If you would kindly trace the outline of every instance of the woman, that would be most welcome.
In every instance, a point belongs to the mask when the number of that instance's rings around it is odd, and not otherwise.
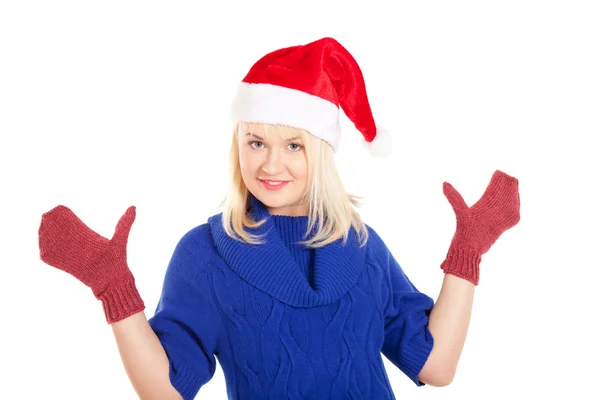
[[[355,209],[357,198],[345,192],[332,158],[340,143],[339,108],[343,109],[363,136],[366,148],[375,156],[386,156],[392,147],[388,136],[373,120],[361,71],[351,54],[335,40],[328,37],[305,45],[286,48],[269,53],[254,64],[240,85],[232,107],[235,124],[230,155],[231,184],[221,212],[185,234],[176,247],[166,272],[162,294],[154,316],[146,320],[145,308],[126,260],[127,235],[135,218],[135,207],[130,207],[119,222],[111,241],[93,232],[67,208],[61,205],[44,214],[40,227],[40,256],[45,262],[70,273],[90,287],[103,304],[108,324],[112,326],[128,376],[141,398],[193,399],[204,384],[214,376],[217,358],[224,371],[229,399],[262,399],[312,398],[317,399],[395,399],[380,354],[384,355],[417,385],[447,386],[453,378],[468,328],[474,288],[478,283],[481,257],[505,230],[519,222],[518,180],[496,170],[481,200],[469,208],[450,184],[444,182],[444,192],[457,215],[457,228],[442,268],[446,274],[437,303],[415,288],[375,230],[363,222]]]

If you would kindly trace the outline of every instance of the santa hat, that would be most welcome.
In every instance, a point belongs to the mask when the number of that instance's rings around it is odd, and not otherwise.
[[[289,47],[270,52],[255,63],[239,85],[232,107],[232,115],[234,122],[241,121],[285,125],[303,129],[329,143],[335,152],[339,147],[341,136],[339,117],[340,106],[364,138],[363,144],[373,156],[386,157],[392,150],[392,141],[389,133],[375,124],[367,96],[363,75],[355,59],[339,42],[331,38],[323,38],[305,45]]]

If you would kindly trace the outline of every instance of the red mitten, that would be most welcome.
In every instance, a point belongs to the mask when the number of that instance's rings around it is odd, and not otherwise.
[[[479,281],[479,267],[481,256],[487,252],[503,232],[516,225],[520,219],[520,200],[518,190],[518,180],[496,169],[487,188],[479,201],[469,208],[460,194],[447,182],[443,182],[443,192],[449,201],[456,215],[456,230],[446,257],[441,266],[445,273],[449,273],[470,281],[477,286]]]
[[[46,263],[70,274],[92,289],[96,298],[102,301],[106,319],[109,324],[116,322],[145,309],[144,303],[137,290],[134,278],[126,262],[126,248],[130,229],[135,217],[135,206],[129,207],[118,223],[113,237],[109,240],[90,229],[67,207],[60,205],[43,214],[38,234],[39,240],[40,257]]]

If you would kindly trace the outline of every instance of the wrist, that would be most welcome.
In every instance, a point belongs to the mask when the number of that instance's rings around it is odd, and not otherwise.
[[[479,278],[481,257],[481,253],[467,247],[463,247],[451,246],[448,251],[445,259],[440,266],[444,273],[448,273],[469,281],[478,286]]]
[[[97,299],[101,300],[107,323],[110,324],[119,321],[144,310],[145,305],[137,289],[134,278],[132,275],[129,279],[125,279],[110,286],[100,294],[95,294]]]

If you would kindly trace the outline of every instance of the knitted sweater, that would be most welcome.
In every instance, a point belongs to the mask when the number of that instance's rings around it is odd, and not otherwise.
[[[266,235],[264,245],[248,245],[227,236],[222,225],[222,213],[209,217],[208,222],[192,229],[179,241],[167,269],[160,299],[154,315],[149,322],[169,357],[171,382],[185,400],[194,399],[201,387],[214,376],[217,358],[225,375],[228,399],[395,399],[383,364],[382,353],[418,386],[424,385],[417,377],[432,350],[433,338],[428,328],[428,317],[434,303],[430,297],[419,292],[407,277],[382,240],[369,225],[369,243],[361,248],[355,231],[350,229],[348,242],[342,245],[342,239],[318,249],[309,249],[293,243],[302,239],[307,227],[308,217],[270,215],[262,203],[252,196],[251,214],[258,219],[268,218],[266,223],[250,232]]]

